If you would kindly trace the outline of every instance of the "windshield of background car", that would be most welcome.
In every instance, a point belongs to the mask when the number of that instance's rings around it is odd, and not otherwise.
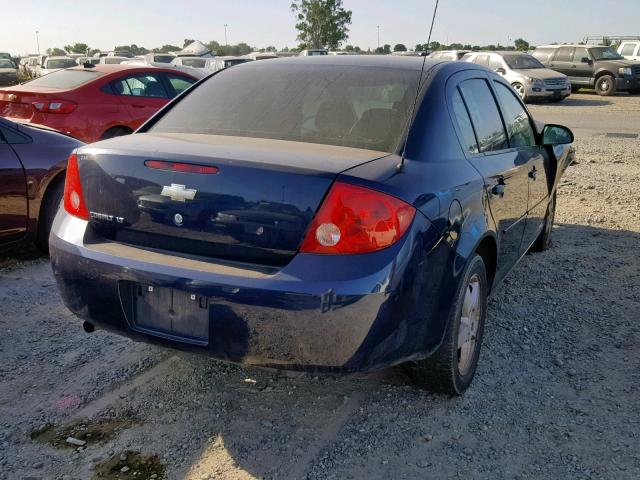
[[[531,55],[504,55],[503,58],[510,68],[515,70],[520,69],[535,69],[546,68],[543,64]]]
[[[596,60],[618,60],[625,59],[619,53],[612,48],[608,47],[604,47],[600,48],[590,48],[591,53]]]
[[[15,66],[11,61],[0,59],[0,68],[15,68]]]
[[[182,65],[185,66],[196,68],[204,68],[206,64],[206,60],[204,59],[196,58],[198,59],[182,59]]]
[[[86,70],[59,70],[26,83],[27,85],[47,88],[66,89],[70,89],[91,81],[103,75],[104,73]]]
[[[176,57],[169,55],[156,55],[154,58],[154,62],[161,63],[171,63],[174,59]]]
[[[60,69],[69,68],[77,65],[76,61],[72,59],[51,59],[46,61],[46,69]]]
[[[395,151],[401,140],[405,124],[416,93],[420,71],[391,68],[342,66],[338,65],[282,64],[275,61],[257,66],[252,63],[222,71],[195,89],[161,117],[149,131],[160,133],[182,133],[238,136],[336,145],[390,152]]]

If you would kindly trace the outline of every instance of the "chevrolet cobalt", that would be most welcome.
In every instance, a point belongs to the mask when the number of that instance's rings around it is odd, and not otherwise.
[[[217,73],[182,94],[130,136],[111,139],[77,149],[69,158],[63,204],[54,222],[50,246],[53,269],[66,306],[84,320],[84,329],[104,328],[141,340],[205,353],[221,359],[274,367],[348,372],[378,369],[400,363],[409,365],[419,386],[458,395],[470,385],[478,362],[489,294],[529,249],[544,250],[550,243],[558,180],[573,157],[572,132],[561,126],[536,124],[511,86],[490,70],[470,63],[427,61],[419,58],[371,56],[325,56],[246,63]]]

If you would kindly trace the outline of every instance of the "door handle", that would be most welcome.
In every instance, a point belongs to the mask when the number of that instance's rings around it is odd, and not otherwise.
[[[536,180],[537,176],[537,171],[535,167],[533,167],[533,168],[528,174],[529,178],[533,179],[531,180]]]
[[[504,196],[504,192],[506,184],[505,183],[503,178],[500,178],[497,183],[497,184],[492,187],[491,192],[493,195],[498,196],[501,198]]]

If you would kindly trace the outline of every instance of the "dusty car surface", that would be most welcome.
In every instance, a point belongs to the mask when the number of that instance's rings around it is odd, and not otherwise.
[[[85,321],[85,328],[104,327],[139,340],[158,342],[234,361],[287,368],[360,372],[408,362],[419,386],[459,395],[471,384],[480,354],[488,296],[527,251],[549,246],[558,181],[573,155],[571,131],[556,125],[536,126],[523,103],[503,77],[470,63],[426,61],[413,57],[325,56],[313,59],[297,58],[247,63],[215,74],[186,92],[134,134],[80,148],[69,158],[64,199],[50,238],[53,270],[66,306]]]

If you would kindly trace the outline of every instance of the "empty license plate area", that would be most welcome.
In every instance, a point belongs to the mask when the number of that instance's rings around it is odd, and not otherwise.
[[[146,333],[174,340],[201,345],[207,345],[209,338],[209,302],[207,297],[169,288],[148,285],[136,284],[133,290],[134,329]]]

